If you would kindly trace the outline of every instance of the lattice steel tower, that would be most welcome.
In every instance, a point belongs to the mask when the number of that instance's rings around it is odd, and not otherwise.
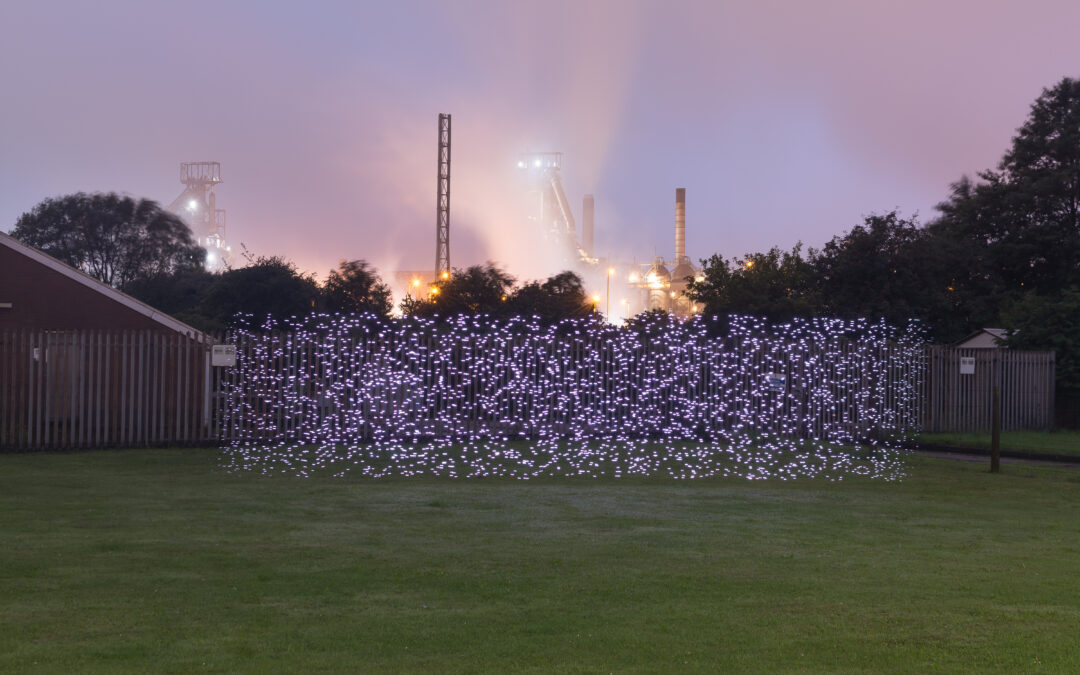
[[[451,114],[440,114],[438,125],[438,162],[437,183],[436,260],[435,274],[437,278],[442,278],[450,273],[449,241],[450,176],[451,145]]]
[[[216,208],[215,186],[222,182],[220,162],[181,162],[180,169],[180,181],[185,187],[183,192],[166,208],[188,221],[199,244],[207,250],[207,268],[216,271],[228,267],[232,249],[225,243],[226,222],[225,210]]]

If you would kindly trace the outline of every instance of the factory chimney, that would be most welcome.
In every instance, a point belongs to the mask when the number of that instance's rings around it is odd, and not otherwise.
[[[675,264],[679,264],[685,257],[685,206],[686,188],[676,188],[675,230]]]
[[[594,232],[594,199],[593,195],[589,194],[584,196],[583,209],[583,217],[582,248],[588,256],[593,256]]]

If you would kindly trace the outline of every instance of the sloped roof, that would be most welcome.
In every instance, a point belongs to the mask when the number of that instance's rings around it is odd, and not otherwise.
[[[159,324],[164,328],[192,337],[204,336],[203,332],[176,319],[108,285],[91,276],[36,249],[20,242],[6,233],[0,232],[0,245],[10,249],[96,292]]]
[[[960,346],[974,339],[984,335],[988,335],[998,341],[1003,341],[1009,337],[1011,333],[1008,329],[1000,328],[982,328],[972,333],[961,340],[957,341],[953,346]]]

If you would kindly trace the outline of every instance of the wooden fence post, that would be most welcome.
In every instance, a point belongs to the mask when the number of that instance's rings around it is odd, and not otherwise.
[[[992,422],[991,443],[991,464],[990,473],[998,473],[1000,470],[1000,443],[1001,421],[1001,407],[1000,386],[995,384],[993,388]]]

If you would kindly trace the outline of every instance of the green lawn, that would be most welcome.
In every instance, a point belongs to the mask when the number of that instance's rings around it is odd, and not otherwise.
[[[1080,516],[1080,471],[1009,464],[992,476],[983,464],[913,457],[906,481],[556,480],[538,482],[265,478],[224,474],[212,451],[155,450],[0,456],[0,672],[437,672],[907,671],[1080,672]]]
[[[1038,453],[1080,456],[1080,431],[1072,430],[1063,430],[1052,432],[1023,431],[1005,432],[1001,434],[1000,446],[1002,450]],[[991,433],[927,433],[919,436],[919,440],[924,443],[948,446],[977,448],[989,450],[991,442]]]

